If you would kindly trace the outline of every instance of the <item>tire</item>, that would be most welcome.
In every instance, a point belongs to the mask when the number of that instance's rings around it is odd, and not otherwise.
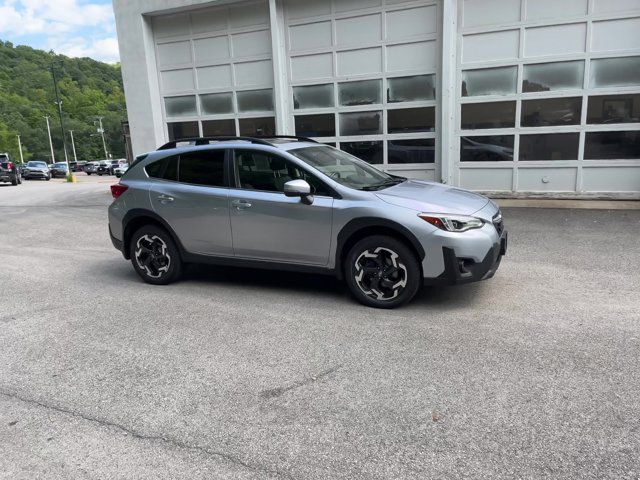
[[[182,273],[182,263],[179,252],[170,234],[165,230],[154,225],[145,225],[136,231],[131,239],[130,245],[131,261],[134,269],[145,282],[156,285],[165,285],[176,281]]]
[[[45,179],[46,181],[50,181],[51,177],[46,177]]]
[[[11,180],[11,185],[13,186],[17,186],[19,183],[18,177],[14,175]]]
[[[90,172],[86,172],[88,176],[91,176],[92,173]]]
[[[392,237],[381,235],[374,235],[359,241],[351,248],[346,257],[344,267],[345,279],[353,296],[361,303],[369,307],[390,309],[398,307],[411,300],[417,292],[421,284],[421,274],[419,262],[414,253],[402,242]]]

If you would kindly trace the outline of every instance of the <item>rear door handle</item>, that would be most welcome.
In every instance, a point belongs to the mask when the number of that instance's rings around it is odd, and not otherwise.
[[[251,207],[253,205],[252,204],[245,200],[233,200],[231,203],[233,207],[234,207],[239,210],[243,210]]]
[[[159,203],[165,204],[173,202],[175,200],[174,197],[172,197],[164,194],[157,197],[157,199],[161,202]]]

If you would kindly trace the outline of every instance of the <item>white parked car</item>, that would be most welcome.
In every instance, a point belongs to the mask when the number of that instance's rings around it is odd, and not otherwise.
[[[113,169],[114,174],[117,178],[121,178],[123,174],[127,171],[129,167],[129,163],[123,163]]]

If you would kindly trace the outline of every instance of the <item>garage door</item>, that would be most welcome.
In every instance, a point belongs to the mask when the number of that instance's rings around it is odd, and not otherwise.
[[[633,0],[537,0],[533,1],[495,0],[459,0],[457,137],[459,149],[457,181],[462,187],[491,192],[560,192],[586,194],[640,192],[640,2]]]
[[[275,134],[272,54],[267,1],[262,1],[192,11],[192,12],[158,16],[153,19],[153,26],[163,113],[168,139],[173,139],[205,135],[270,135]]]
[[[437,146],[437,94],[439,46],[439,12],[436,2],[388,0],[336,0],[332,1],[286,0],[284,6],[291,120],[296,134],[334,145],[384,169],[409,172],[415,177],[433,178],[438,159]]]

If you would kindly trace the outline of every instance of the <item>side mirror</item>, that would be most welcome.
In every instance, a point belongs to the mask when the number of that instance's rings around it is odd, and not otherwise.
[[[313,203],[314,199],[311,193],[311,188],[309,183],[304,180],[299,179],[289,181],[284,184],[284,194],[288,197],[300,197],[303,203],[308,204]]]

